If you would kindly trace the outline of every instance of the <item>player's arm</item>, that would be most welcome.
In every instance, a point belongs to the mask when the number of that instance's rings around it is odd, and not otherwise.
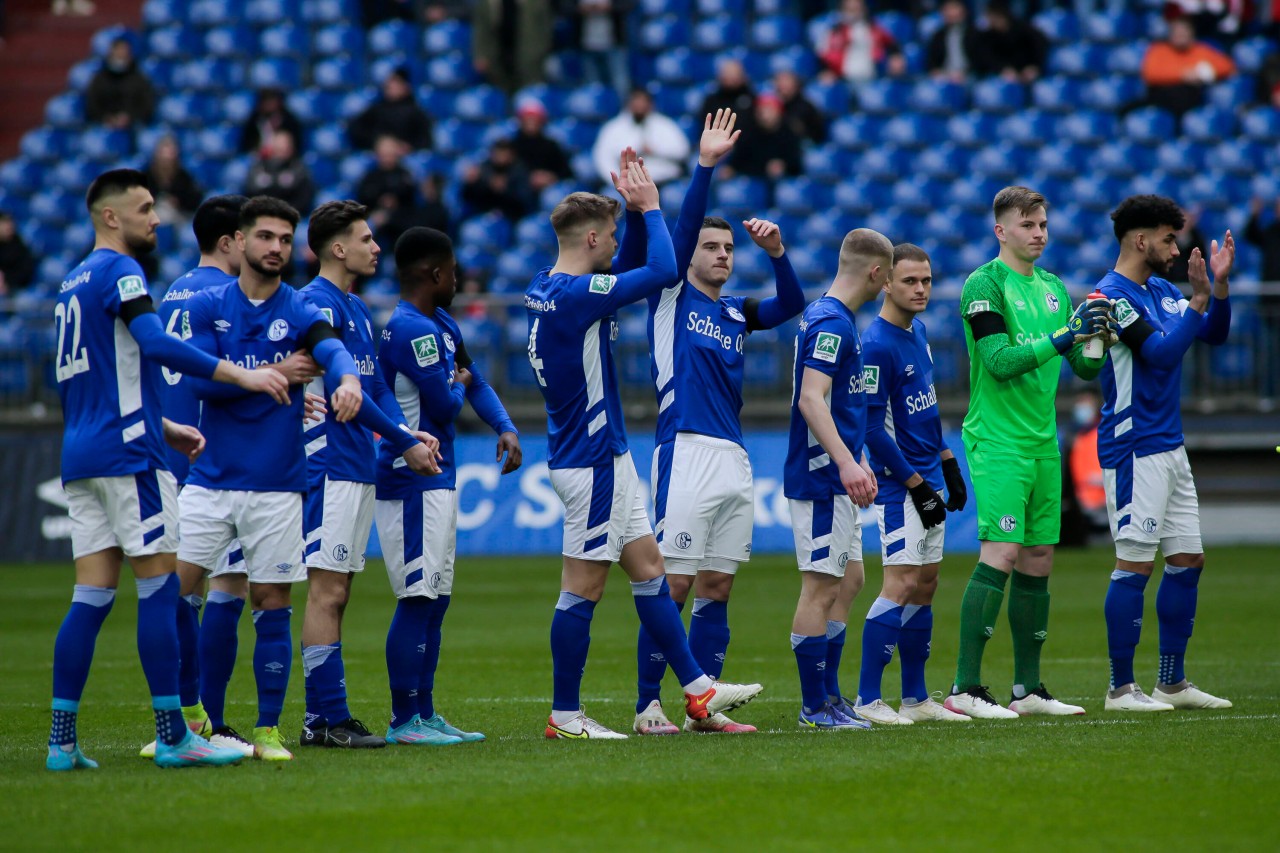
[[[618,274],[643,266],[645,256],[646,234],[642,211],[632,201],[627,201],[618,252],[611,262],[611,272]],[[629,168],[631,163],[639,161],[639,155],[629,146],[622,150],[619,159],[619,172],[609,172],[615,188],[624,199],[629,199]]]
[[[194,299],[187,303],[188,318],[192,333],[190,340],[183,341],[165,334],[148,296],[143,299],[131,299],[121,304],[120,313],[143,354],[151,357],[148,347],[155,347],[158,341],[162,352],[170,346],[183,353],[189,350],[197,354],[202,361],[193,370],[180,363],[165,360],[162,354],[154,358],[166,366],[179,371],[195,396],[202,400],[233,399],[253,393],[266,393],[281,404],[289,403],[287,379],[275,371],[250,371],[228,360],[218,359],[212,321],[205,308],[205,300]],[[211,360],[215,366],[213,370],[204,369],[205,359]]]
[[[907,489],[925,528],[935,527],[945,520],[946,508],[941,497],[907,460],[894,439],[885,428],[885,417],[891,400],[900,390],[900,378],[891,358],[873,344],[864,347],[864,357],[868,360],[864,370],[864,387],[868,405],[865,444],[884,465],[887,474]]]
[[[195,426],[180,424],[162,417],[162,430],[165,441],[174,449],[188,457],[189,461],[194,463],[205,449],[206,441],[203,435]]]
[[[308,318],[311,322],[299,340],[299,348],[308,350],[316,362],[324,371],[324,382],[326,390],[329,394],[334,416],[338,422],[348,422],[355,418],[363,406],[365,396],[354,360],[341,342],[335,330],[319,311],[312,307]]]
[[[855,458],[841,437],[827,402],[827,398],[832,386],[832,377],[822,370],[805,365],[802,375],[798,403],[798,408],[808,427],[822,448],[837,466],[841,483],[855,503],[864,508],[870,506],[874,498],[874,484],[859,460]]]
[[[776,295],[762,300],[748,298],[744,303],[743,312],[747,320],[747,332],[773,328],[798,315],[805,307],[804,294],[793,267],[786,255],[778,225],[767,220],[754,219],[743,222],[754,242],[767,252],[774,270]]]
[[[1082,303],[1066,325],[1051,335],[1026,344],[1015,345],[1011,342],[1002,312],[1004,300],[1000,287],[988,278],[975,276],[966,281],[961,297],[963,313],[972,333],[975,351],[986,369],[998,381],[1007,381],[1032,371],[1059,355],[1065,355],[1078,343],[1088,339],[1101,319],[1099,312],[1105,313],[1104,300],[1094,300],[1101,305],[1088,309],[1088,303]],[[1085,334],[1086,318],[1082,312],[1087,314],[1089,334]],[[1079,328],[1073,328],[1078,320]]]
[[[520,446],[518,430],[494,390],[477,370],[460,337],[457,341],[456,362],[470,372],[472,378],[466,389],[466,398],[478,416],[499,435],[496,460],[502,464],[501,474],[506,474],[519,468],[522,463],[522,450]]]
[[[954,454],[944,443],[940,456],[947,498],[946,507],[948,511],[956,511],[963,510],[967,502],[968,493],[966,484],[957,459]]]
[[[704,120],[704,129],[699,142],[699,156],[671,236],[676,258],[677,275],[682,277],[691,262],[706,213],[712,176],[718,163],[731,152],[741,134],[741,129],[735,130],[736,113],[728,109],[722,109],[713,114],[708,113]]]

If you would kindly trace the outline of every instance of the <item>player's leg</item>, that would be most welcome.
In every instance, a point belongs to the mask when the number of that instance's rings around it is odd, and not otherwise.
[[[1170,485],[1158,466],[1151,464],[1148,458],[1138,459],[1131,456],[1115,469],[1104,469],[1104,489],[1107,499],[1109,520],[1116,551],[1116,561],[1104,602],[1110,665],[1110,686],[1104,701],[1104,710],[1148,712],[1173,710],[1171,705],[1152,699],[1138,686],[1134,672],[1134,658],[1142,629],[1145,590],[1153,570],[1159,532],[1154,524],[1144,524],[1146,518],[1163,518]]]
[[[669,735],[678,733],[679,729],[666,715],[661,702],[661,684],[667,668],[667,660],[661,648],[642,622],[639,626],[637,640],[637,691],[636,716],[632,730],[641,735]],[[699,561],[695,559],[667,558],[664,554],[664,566],[670,594],[679,612],[683,611],[698,572]]]
[[[870,606],[863,625],[861,663],[858,688],[854,709],[863,718],[875,723],[893,725],[908,722],[883,700],[881,691],[883,674],[899,645],[905,605],[915,591],[920,566],[912,562],[918,559],[924,531],[910,498],[875,505],[881,538],[883,577],[880,593]]]
[[[211,733],[207,715],[200,701],[199,692],[200,675],[199,664],[199,618],[205,596],[205,580],[202,572],[184,572],[178,566],[180,600],[176,609],[180,661],[179,678],[179,695],[185,720],[189,728],[207,738]]]
[[[1159,624],[1160,667],[1159,680],[1152,697],[1180,709],[1220,709],[1233,707],[1231,702],[1203,691],[1187,680],[1185,672],[1185,654],[1194,625],[1197,606],[1198,586],[1204,565],[1204,556],[1200,533],[1197,496],[1185,448],[1166,454],[1172,473],[1173,487],[1161,531],[1161,549],[1165,556],[1165,565],[1156,600]]]
[[[914,722],[938,721],[951,722],[967,722],[970,717],[949,710],[933,699],[926,686],[925,667],[930,654],[933,623],[932,603],[936,592],[945,535],[945,523],[927,531],[919,557],[924,562],[917,568],[914,589],[904,607],[902,628],[898,645],[901,667],[902,699],[899,715]]]

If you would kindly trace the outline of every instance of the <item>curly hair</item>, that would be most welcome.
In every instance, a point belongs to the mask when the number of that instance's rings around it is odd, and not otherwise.
[[[1116,240],[1123,240],[1124,235],[1134,230],[1143,229],[1154,229],[1165,225],[1180,231],[1185,223],[1185,216],[1177,202],[1165,196],[1153,195],[1135,195],[1124,199],[1111,214]]]

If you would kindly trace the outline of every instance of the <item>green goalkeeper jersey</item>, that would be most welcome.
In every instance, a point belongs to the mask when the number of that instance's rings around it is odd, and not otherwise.
[[[963,424],[963,438],[969,447],[980,441],[987,448],[1035,458],[1046,458],[1059,456],[1055,402],[1061,365],[1049,336],[1065,325],[1072,312],[1069,295],[1059,278],[1037,267],[1030,277],[1019,274],[997,258],[974,271],[965,281],[960,302],[963,318],[990,310],[1003,316],[1011,347],[1030,347],[1022,352],[1037,365],[1015,376],[996,378],[976,350],[970,322],[963,323],[970,364],[970,405]],[[1078,347],[1071,353],[1074,367],[1079,356]]]

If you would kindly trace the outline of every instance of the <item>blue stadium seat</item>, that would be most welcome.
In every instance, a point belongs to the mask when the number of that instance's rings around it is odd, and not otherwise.
[[[977,148],[986,146],[995,136],[998,125],[998,118],[993,114],[974,110],[951,117],[947,122],[946,136],[952,143],[965,148]]]
[[[843,149],[853,151],[862,151],[878,142],[878,122],[866,115],[854,113],[839,118],[832,122],[829,129],[832,142]]]
[[[1008,181],[1019,180],[1026,168],[1028,159],[1023,145],[1009,142],[1000,142],[975,151],[970,163],[971,170],[975,174]]]
[[[312,37],[312,49],[318,57],[332,57],[348,55],[363,55],[364,34],[360,28],[348,23],[335,23],[314,30]]]
[[[1079,81],[1066,77],[1046,77],[1035,82],[1032,87],[1032,102],[1035,108],[1048,112],[1069,112],[1079,107],[1083,87]]]
[[[196,152],[203,157],[218,160],[223,160],[237,155],[240,138],[240,127],[229,124],[223,124],[207,127],[199,131],[196,138]]]
[[[764,180],[744,177],[736,177],[719,181],[712,186],[712,197],[717,207],[738,211],[753,215],[767,204],[767,186]]]
[[[925,113],[944,115],[950,115],[964,111],[968,105],[968,92],[965,86],[956,83],[927,79],[914,84],[908,103],[912,109]]]
[[[771,76],[782,71],[793,71],[803,80],[814,78],[818,71],[818,61],[812,51],[802,44],[795,44],[768,54],[768,68]]]
[[[43,180],[44,164],[29,157],[24,153],[20,156],[0,164],[0,191],[13,194],[22,194],[24,199],[40,186]],[[48,144],[48,139],[41,141],[42,146]],[[27,143],[24,136],[23,142]]]
[[[348,154],[339,161],[338,170],[338,177],[340,181],[355,186],[375,164],[373,153],[362,151]]]
[[[77,205],[79,200],[77,196],[55,189],[39,193],[30,200],[28,208],[28,213],[32,220],[46,226],[61,226],[71,220],[72,216],[68,215],[73,207]]]
[[[372,56],[394,53],[402,53],[409,54],[417,51],[421,38],[420,34],[415,26],[403,20],[394,19],[378,23],[367,31],[366,47]]]
[[[678,84],[702,83],[714,76],[713,60],[704,52],[694,52],[686,48],[677,48],[662,53],[655,59],[655,75],[660,82]]]
[[[75,63],[68,72],[68,88],[74,92],[83,92],[88,86],[101,64],[97,58],[91,58]]]
[[[1256,79],[1250,75],[1236,75],[1226,80],[1218,82],[1209,87],[1207,101],[1208,105],[1222,109],[1233,110],[1251,103],[1254,98]]]
[[[513,105],[517,106],[524,100],[529,99],[541,103],[546,109],[549,116],[554,117],[562,115],[565,111],[563,106],[565,94],[561,89],[545,84],[537,84],[520,88],[512,98]]]
[[[839,247],[848,231],[858,227],[858,221],[855,217],[844,212],[838,204],[833,204],[832,209],[816,212],[806,219],[802,227],[803,235],[812,243],[818,243],[828,247]]]
[[[1154,194],[1175,197],[1180,194],[1180,189],[1182,181],[1179,177],[1169,174],[1158,168],[1135,176],[1129,183],[1129,192],[1133,194]]]
[[[892,79],[878,79],[855,84],[854,90],[858,106],[863,112],[872,115],[887,115],[899,113],[911,94],[911,84],[904,81]]]
[[[431,115],[437,118],[441,118],[454,115],[456,101],[460,93],[449,90],[441,89],[426,85],[418,88],[417,93],[418,104]]]
[[[45,109],[45,122],[52,127],[62,129],[76,129],[83,125],[85,118],[83,98],[76,92],[65,92],[50,99],[47,103]]]
[[[471,42],[471,32],[470,25],[464,21],[454,20],[447,20],[439,23],[427,26],[422,35],[422,49],[430,56],[440,55],[461,49],[469,49]]]
[[[691,0],[639,0],[639,9],[644,17],[650,17],[667,14],[673,15],[687,19],[691,12]]]
[[[1044,146],[1039,152],[1036,161],[1037,167],[1049,175],[1058,176],[1073,176],[1087,172],[1091,150],[1077,144],[1066,142],[1056,142]]]
[[[889,238],[891,242],[896,243],[901,242],[916,230],[917,217],[893,207],[888,207],[873,212],[866,217],[864,226],[877,231]]]
[[[922,231],[929,234],[937,235],[939,241],[944,241],[953,245],[961,245],[965,242],[964,237],[957,225],[967,217],[961,208],[953,207],[936,207],[925,215]],[[930,248],[925,249],[933,254]],[[925,247],[921,242],[921,248]]]
[[[742,45],[745,39],[745,30],[741,19],[728,16],[718,16],[704,19],[694,25],[690,44],[695,50],[716,52],[730,49]]]
[[[787,255],[800,281],[812,283],[829,281],[835,269],[826,263],[826,246],[805,243],[787,247]]]
[[[221,110],[221,120],[238,124],[242,124],[248,119],[256,100],[256,93],[245,91],[223,93],[217,97],[216,102]]]
[[[494,271],[497,275],[516,281],[528,281],[536,271],[554,261],[554,250],[548,251],[540,250],[534,247],[520,246],[502,252],[498,255]]]
[[[951,203],[969,211],[970,215],[989,213],[995,194],[1005,186],[1004,182],[987,176],[972,167],[970,173],[962,176],[950,184],[948,193]],[[983,263],[982,261],[970,268],[975,268]]]
[[[911,170],[912,152],[887,145],[881,145],[864,151],[859,157],[856,169],[856,174],[873,178],[896,180],[903,175],[909,174]]]
[[[1060,9],[1051,9],[1035,15],[1032,23],[1056,45],[1077,42],[1081,40],[1081,27],[1078,17],[1072,12]]]
[[[112,43],[119,37],[125,37],[134,47],[136,53],[138,49],[138,43],[137,34],[120,24],[102,28],[96,31],[91,38],[90,48],[93,55],[102,58],[106,56]]]
[[[1251,180],[1249,186],[1249,196],[1266,199],[1275,199],[1280,198],[1280,178],[1273,174],[1257,174]]]
[[[1083,39],[1091,42],[1112,44],[1127,43],[1141,36],[1143,32],[1142,22],[1137,15],[1130,13],[1113,13],[1106,11],[1097,11],[1080,21]]]
[[[78,134],[77,147],[81,156],[104,164],[115,164],[134,153],[134,139],[131,132],[124,130],[115,130],[102,127],[90,127]]]
[[[906,45],[916,40],[914,20],[908,15],[897,11],[885,11],[876,16],[875,21],[892,35],[899,45]]]
[[[563,108],[571,117],[585,121],[600,122],[613,117],[618,113],[622,105],[616,92],[610,87],[600,84],[588,84],[570,91],[566,96]]]
[[[689,28],[687,22],[674,16],[663,16],[645,21],[639,32],[639,45],[642,49],[656,53],[677,47],[687,46],[689,42]]]
[[[1140,82],[1141,65],[1148,46],[1147,41],[1135,41],[1118,48],[1114,48],[1108,52],[1105,65],[1106,70],[1112,75],[1126,75],[1136,79]]]
[[[570,118],[553,121],[547,128],[547,134],[572,152],[589,152],[594,144],[599,132],[599,125],[595,123],[582,121]]]
[[[339,176],[338,164],[333,157],[314,151],[308,151],[303,157],[303,161],[310,171],[312,179],[317,186],[328,186],[337,183]],[[382,247],[387,250],[393,247]]]
[[[366,75],[362,63],[355,58],[343,56],[323,59],[314,63],[312,67],[312,79],[315,86],[330,93],[345,90],[351,85],[351,81],[363,79]],[[324,97],[335,98],[335,94],[328,94]]]
[[[191,23],[201,27],[209,27],[225,25],[234,23],[243,16],[243,4],[216,0],[195,0],[187,6],[187,18]]]
[[[1096,212],[1109,211],[1115,206],[1117,200],[1129,194],[1130,178],[1121,178],[1105,175],[1091,174],[1078,177],[1072,182],[1069,196],[1078,205],[1085,209]]]
[[[1267,107],[1260,107],[1245,113],[1241,116],[1241,131],[1244,137],[1250,140],[1265,143],[1273,143],[1280,139],[1280,111]]]
[[[1268,55],[1276,51],[1276,46],[1273,41],[1263,36],[1255,36],[1237,42],[1232,51],[1232,56],[1240,73],[1249,74],[1255,74],[1261,69],[1263,62]]]
[[[970,156],[969,150],[947,142],[926,147],[917,154],[914,161],[914,169],[918,174],[940,179],[952,179],[968,172]]]
[[[300,87],[302,83],[301,69],[298,61],[290,58],[272,57],[257,60],[250,65],[247,84],[256,89],[275,87],[288,91]]]
[[[849,115],[851,102],[851,94],[848,86],[842,79],[830,82],[814,81],[807,86],[804,91],[805,96],[819,109],[830,116],[845,117]]]
[[[1182,129],[1184,137],[1203,143],[1216,143],[1226,139],[1234,139],[1237,135],[1235,114],[1232,110],[1211,106],[1205,106],[1190,111],[1183,116]]]
[[[725,16],[736,16],[740,18],[745,16],[747,4],[746,0],[695,0],[697,11],[699,17]]]
[[[1086,43],[1065,43],[1056,46],[1050,54],[1048,63],[1050,74],[1063,74],[1078,77],[1093,77],[1099,68],[1105,67],[1110,51],[1102,45]]]
[[[163,96],[156,105],[156,116],[157,120],[167,125],[182,127],[198,127],[209,120],[209,116],[202,113],[202,108],[204,101],[192,93],[180,92]]]
[[[854,166],[854,157],[851,153],[832,144],[808,148],[804,153],[804,173],[811,178],[824,181],[838,181],[851,174]]]
[[[1226,174],[1238,176],[1242,175],[1251,176],[1257,172],[1259,163],[1262,163],[1267,151],[1263,144],[1256,141],[1230,140],[1220,143],[1214,150],[1211,159],[1217,169]]]
[[[1140,144],[1156,145],[1175,135],[1176,125],[1174,116],[1167,111],[1154,107],[1143,107],[1124,116],[1123,125],[1125,136]]]
[[[945,194],[945,186],[937,180],[919,175],[913,175],[900,180],[894,185],[893,198],[896,208],[902,211],[919,214],[933,209]],[[900,241],[903,235],[903,231],[898,231],[895,241]]]
[[[991,113],[1007,113],[1022,109],[1026,103],[1026,91],[1023,85],[998,78],[987,78],[974,84],[970,92],[973,108]]]
[[[179,0],[146,0],[142,7],[142,23],[148,29],[153,29],[182,21],[184,3]]]
[[[936,143],[944,128],[939,118],[905,111],[882,122],[879,127],[879,135],[881,143],[907,148],[924,148]]]
[[[348,12],[341,0],[306,0],[301,7],[301,17],[310,24],[327,24],[343,22],[348,16]]]
[[[184,59],[199,53],[201,46],[199,31],[179,24],[151,30],[147,33],[146,45],[147,54],[152,57],[167,59]]]
[[[456,250],[456,255],[459,267],[468,275],[477,275],[483,278],[491,276],[497,264],[497,258],[489,251],[468,245],[459,245]]]
[[[244,13],[245,20],[258,27],[296,21],[300,15],[299,0],[247,0]]]
[[[77,158],[69,158],[61,161],[46,173],[46,185],[63,191],[72,195],[82,195],[92,180],[102,171],[101,166],[93,162]]]
[[[452,156],[467,155],[474,155],[479,152],[487,125],[450,118],[440,122],[436,127],[434,135],[435,148],[439,153]]]
[[[301,59],[308,57],[310,51],[309,40],[309,30],[297,26],[291,23],[286,23],[261,30],[259,37],[259,48],[264,55],[276,57],[291,57]]]
[[[1183,183],[1179,198],[1180,202],[1185,205],[1215,210],[1224,211],[1238,199],[1248,194],[1248,182],[1237,176],[1229,176],[1211,172],[1200,172],[1189,177]]]
[[[1000,122],[998,136],[1001,140],[1026,144],[1035,144],[1052,137],[1055,125],[1054,117],[1033,108],[1007,117]]]
[[[454,105],[454,115],[459,118],[474,121],[497,121],[507,118],[510,112],[506,97],[500,90],[488,85],[481,85],[458,92]]]
[[[205,31],[203,40],[204,55],[214,58],[240,60],[258,53],[257,35],[254,30],[242,25],[229,25],[211,28]]]
[[[227,161],[223,167],[220,179],[220,186],[234,192],[240,192],[244,187],[252,162],[252,157],[248,155],[241,155]]]
[[[1069,204],[1054,205],[1049,215],[1050,234],[1053,242],[1075,245],[1097,233],[1099,229],[1106,231],[1105,223],[1099,223],[1097,217],[1090,213],[1086,213],[1079,205]]]
[[[1094,145],[1099,144],[1115,137],[1118,132],[1116,117],[1109,113],[1082,109],[1059,117],[1056,123],[1056,134],[1061,140]]]
[[[177,88],[201,91],[224,91],[229,88],[238,88],[244,84],[243,66],[237,62],[205,58],[187,60],[177,65],[174,70],[174,84]]]
[[[553,254],[556,247],[556,238],[555,233],[546,215],[540,213],[528,216],[518,222],[514,230],[514,239],[517,244],[535,249],[542,255]]]
[[[803,34],[801,23],[797,18],[785,15],[758,18],[751,28],[748,44],[755,50],[771,51],[781,49],[801,41]]]
[[[467,56],[461,53],[452,53],[431,58],[426,64],[426,82],[439,87],[458,89],[463,88],[476,82],[478,78]]]
[[[829,186],[811,177],[784,178],[776,182],[774,189],[774,205],[787,215],[807,216],[817,211],[829,208],[831,204],[831,194]]]

